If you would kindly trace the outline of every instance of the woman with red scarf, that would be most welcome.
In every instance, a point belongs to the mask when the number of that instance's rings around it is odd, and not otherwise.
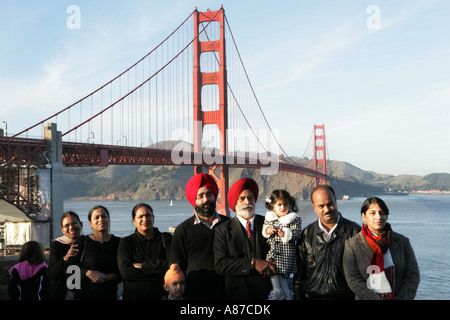
[[[387,223],[389,211],[384,201],[376,197],[365,199],[361,209],[361,215],[364,222],[360,233],[346,241],[343,259],[344,272],[349,286],[355,294],[357,299],[366,300],[383,299],[390,300],[394,299],[409,300],[414,299],[420,280],[419,268],[412,248],[408,238],[393,231],[389,223]]]

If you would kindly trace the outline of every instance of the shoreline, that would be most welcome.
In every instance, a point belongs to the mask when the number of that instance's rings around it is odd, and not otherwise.
[[[450,191],[443,191],[425,190],[415,190],[411,191],[411,194],[424,195],[450,195]]]
[[[420,195],[450,195],[450,191],[414,190],[413,191],[403,192],[393,192],[379,193],[375,196],[397,196]],[[118,202],[125,201],[135,202],[144,201],[144,200],[138,200],[127,198],[117,198],[113,199],[106,197],[76,197],[72,198],[64,199],[64,201],[99,201]],[[147,201],[171,201],[169,200],[178,201],[187,201],[186,197],[182,199],[176,198],[166,198],[162,199],[144,199]],[[349,197],[354,198],[359,197],[363,198],[366,196],[358,195],[354,195],[348,194]],[[309,199],[296,199],[299,201],[309,201]],[[260,201],[263,202],[263,200]]]

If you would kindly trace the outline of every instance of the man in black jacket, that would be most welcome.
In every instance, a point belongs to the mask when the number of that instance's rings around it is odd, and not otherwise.
[[[272,288],[269,276],[277,272],[275,263],[265,260],[269,247],[266,240],[261,233],[265,217],[255,213],[255,204],[257,200],[259,190],[255,180],[248,178],[242,178],[234,183],[230,189],[227,198],[230,209],[236,212],[236,216],[222,224],[216,229],[214,245],[215,264],[217,272],[225,277],[226,299],[245,300],[265,300]]]
[[[324,185],[320,185],[314,189],[311,195],[311,200],[315,211],[318,217],[317,221],[311,224],[304,229],[298,242],[297,253],[297,260],[298,270],[294,277],[294,294],[296,299],[354,299],[354,295],[347,285],[343,271],[342,260],[345,240],[354,236],[361,230],[360,226],[353,222],[344,218],[338,210],[334,191],[330,186]]]

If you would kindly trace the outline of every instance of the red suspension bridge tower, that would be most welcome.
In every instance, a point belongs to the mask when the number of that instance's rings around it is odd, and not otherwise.
[[[216,125],[218,128],[220,144],[220,155],[225,157],[227,153],[227,146],[226,131],[228,127],[227,114],[228,110],[227,95],[227,76],[226,67],[225,44],[224,11],[223,6],[220,10],[203,12],[194,11],[194,35],[196,38],[194,42],[193,55],[194,60],[193,67],[193,106],[194,110],[193,114],[194,126],[194,153],[201,153],[203,148],[202,139],[202,135],[205,125]],[[225,215],[229,215],[229,210],[226,203],[228,188],[229,169],[227,164],[215,164],[207,168],[209,174],[215,178],[219,188],[220,201],[217,201],[216,208],[219,213]],[[204,111],[202,101],[202,87],[211,85],[217,87],[219,94],[219,105],[212,111]],[[218,40],[200,41],[199,32],[199,25],[203,23],[211,23],[218,22],[220,26],[220,36]],[[202,72],[201,63],[201,55],[206,52],[213,52],[218,62],[218,71],[214,72]],[[198,165],[194,167],[194,173],[202,173],[203,166]]]
[[[327,174],[326,165],[326,155],[325,132],[325,125],[314,125],[314,170],[322,172],[325,176]],[[315,177],[315,187],[322,184],[326,184],[326,179],[322,177]]]

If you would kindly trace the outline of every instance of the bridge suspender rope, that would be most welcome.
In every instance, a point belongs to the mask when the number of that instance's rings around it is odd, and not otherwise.
[[[98,88],[72,104],[68,106],[39,122],[13,135],[12,137],[18,137],[23,134],[40,125],[56,117],[64,112],[69,110],[73,107],[87,99],[111,84],[118,79],[142,62],[159,48],[179,30],[193,15],[195,11],[193,11],[175,30],[162,41],[152,50],[139,60],[114,78]],[[145,81],[138,86],[139,87],[146,83],[156,75],[163,69],[179,56],[195,39],[195,37],[189,44],[172,59]],[[137,86],[134,90],[127,95],[122,97],[108,107],[108,109],[113,106],[118,102],[122,100],[137,89]],[[63,136],[68,133],[74,130],[87,122],[88,121],[84,121],[83,123],[63,134]],[[98,112],[93,118],[101,114],[103,112]]]

